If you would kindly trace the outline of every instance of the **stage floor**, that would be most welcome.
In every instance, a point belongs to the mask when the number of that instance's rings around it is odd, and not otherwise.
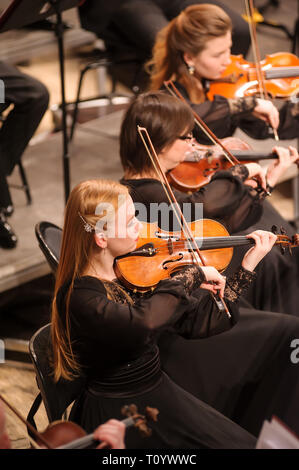
[[[51,272],[39,248],[34,230],[36,224],[43,220],[50,221],[60,226],[62,225],[65,201],[62,156],[62,133],[58,132],[47,137],[44,141],[28,147],[22,159],[31,189],[33,201],[31,205],[27,205],[23,190],[11,188],[15,211],[9,221],[18,236],[18,246],[12,250],[0,249],[0,293]],[[122,173],[118,153],[118,138],[120,122],[123,112],[119,111],[106,116],[78,126],[72,143],[69,149],[69,161],[71,188],[82,180],[98,177],[100,178],[119,179]],[[21,184],[17,168],[9,181],[13,184]]]

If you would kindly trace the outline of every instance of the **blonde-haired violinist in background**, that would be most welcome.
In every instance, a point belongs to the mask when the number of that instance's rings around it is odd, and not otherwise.
[[[218,6],[207,3],[189,6],[158,33],[154,47],[152,57],[148,63],[148,67],[151,77],[150,90],[157,90],[163,87],[163,82],[172,79],[182,95],[189,101],[196,112],[205,122],[218,138],[230,137],[238,127],[255,139],[264,139],[270,137],[271,127],[277,130],[280,139],[288,139],[297,138],[299,134],[299,103],[287,102],[279,112],[270,100],[261,99],[254,96],[235,98],[226,98],[217,94],[212,101],[207,100],[207,85],[210,81],[220,78],[221,74],[230,63],[231,59],[232,37],[232,23],[230,18],[224,10]],[[210,143],[203,132],[196,128],[195,136],[199,142]]]

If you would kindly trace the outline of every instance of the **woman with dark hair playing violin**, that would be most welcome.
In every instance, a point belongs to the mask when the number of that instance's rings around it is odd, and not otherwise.
[[[150,204],[168,202],[161,184],[158,180],[141,140],[135,131],[138,124],[147,128],[166,174],[185,159],[186,154],[193,150],[191,134],[194,124],[194,120],[190,107],[186,104],[162,91],[140,94],[130,106],[123,120],[120,139],[120,154],[124,172],[123,182],[130,187],[133,201],[144,204],[147,209],[146,221],[158,222],[156,213],[150,219]],[[267,190],[265,179],[274,186],[280,175],[299,157],[295,147],[290,150],[280,147],[276,147],[279,157],[274,164],[270,165],[265,176],[259,164],[255,163],[234,166],[226,170],[216,172],[209,183],[199,190],[189,194],[185,192],[174,191],[180,205],[189,204],[191,221],[195,218],[196,203],[203,203],[203,217],[221,220],[231,234],[247,229],[251,231],[251,227],[267,230],[275,224],[279,227],[284,225],[289,230],[287,222],[268,204],[265,209]],[[247,294],[246,298],[254,308],[299,315],[297,300],[299,292],[298,276],[299,254],[295,251],[292,257],[283,255],[277,250],[273,250],[257,268],[258,275],[253,287]],[[233,266],[240,262],[243,254],[241,249],[235,251]],[[256,188],[250,186],[252,177],[257,177],[261,184]]]
[[[271,101],[252,96],[229,98],[216,94],[211,102],[207,97],[208,90],[206,87],[209,82],[218,79],[231,62],[231,51],[232,41],[231,36],[232,26],[230,18],[220,7],[211,4],[192,5],[185,9],[164,28],[158,33],[152,57],[148,64],[150,75],[150,89],[154,91],[162,88],[165,81],[172,80],[182,95],[189,101],[196,112],[205,122],[218,138],[222,138],[233,135],[236,128],[240,128],[254,139],[263,139],[271,137],[271,129],[277,130],[279,138],[284,139],[298,138],[299,132],[299,107],[297,102],[288,101],[279,111]],[[211,144],[206,135],[197,127],[194,131],[196,139],[200,142]]]
[[[276,236],[268,232],[256,232],[250,235],[257,243],[246,253],[237,275],[227,281],[214,267],[193,265],[186,266],[171,277],[160,282],[154,290],[143,296],[131,293],[118,282],[114,270],[115,258],[131,252],[137,245],[140,223],[135,216],[135,208],[126,187],[115,182],[99,180],[90,180],[78,184],[71,193],[66,208],[63,236],[52,310],[52,338],[55,379],[62,377],[71,380],[77,373],[86,375],[86,389],[71,411],[71,418],[89,432],[113,416],[118,420],[121,407],[133,401],[140,410],[149,404],[159,410],[158,423],[152,423],[152,436],[144,441],[129,430],[126,434],[126,448],[253,448],[256,441],[250,434],[222,415],[175,384],[160,368],[159,351],[156,344],[155,336],[160,329],[170,326],[186,338],[195,338],[229,330],[238,318],[238,298],[254,277],[253,271],[256,265],[275,243]],[[210,293],[220,292],[225,300],[231,316],[219,311]],[[198,288],[202,294],[200,299],[192,298],[192,291]]]

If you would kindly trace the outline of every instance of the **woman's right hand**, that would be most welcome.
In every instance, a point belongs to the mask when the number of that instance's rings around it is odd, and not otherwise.
[[[201,266],[201,270],[202,270],[205,276],[205,280],[199,287],[210,291],[215,294],[219,293],[222,298],[224,296],[224,292],[226,280],[226,277],[221,275],[217,270],[217,269],[211,266]]]
[[[249,271],[253,271],[257,265],[263,258],[272,248],[275,243],[277,236],[271,232],[266,231],[262,230],[257,230],[247,235],[247,238],[251,238],[255,240],[255,245],[248,250],[243,259],[242,264],[243,268]]]
[[[262,120],[268,123],[273,129],[277,129],[279,125],[279,112],[278,110],[273,104],[270,100],[267,100],[258,98],[256,107],[254,108],[253,115]]]
[[[247,179],[245,182],[245,184],[253,187],[257,187],[257,182],[251,179],[255,178],[259,183],[262,188],[266,191],[267,189],[266,176],[265,171],[258,163],[252,162],[250,163],[246,163],[245,166],[247,167],[249,174]]]

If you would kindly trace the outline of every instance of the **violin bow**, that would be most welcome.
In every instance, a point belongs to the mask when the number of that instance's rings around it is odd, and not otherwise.
[[[261,61],[260,53],[257,40],[256,27],[254,19],[254,9],[253,0],[245,0],[246,15],[248,19],[249,29],[253,51],[256,70],[257,74],[257,78],[259,89],[260,94],[262,99],[269,100],[269,96],[267,92],[263,75],[260,63]],[[279,141],[278,133],[276,129],[272,128],[275,140]]]
[[[205,262],[197,245],[190,229],[187,223],[179,205],[169,184],[165,174],[161,166],[156,152],[147,130],[147,129],[138,125],[137,128],[138,132],[159,179],[162,185],[166,195],[170,203],[174,208],[174,213],[186,239],[195,262],[199,265],[199,259],[204,267],[205,266]],[[224,310],[230,319],[231,315],[223,298],[220,294],[216,295],[212,294],[216,304],[221,312]]]
[[[25,424],[27,428],[34,436],[37,439],[48,449],[53,449],[53,447],[45,440],[43,436],[41,436],[39,432],[20,414],[16,408],[14,408],[0,393],[0,398],[5,405]],[[35,447],[40,448],[36,442],[30,437],[32,436],[28,436],[30,441],[33,445]]]
[[[168,92],[173,96],[179,99],[188,105],[192,111],[194,118],[195,123],[207,136],[214,144],[220,146],[223,151],[226,158],[233,166],[240,163],[236,157],[229,151],[221,141],[211,130],[201,118],[193,109],[174,84],[172,80],[167,80],[169,81],[164,81],[164,85]]]
[[[214,144],[220,146],[224,152],[224,155],[230,163],[234,166],[237,164],[241,164],[241,162],[225,147],[221,141],[211,130],[204,122],[200,117],[193,109],[174,84],[172,80],[167,80],[169,81],[164,81],[164,85],[168,92],[173,96],[179,99],[185,103],[189,106],[194,116],[194,121],[200,128],[210,139]],[[271,194],[267,192],[267,196]],[[252,179],[257,180],[253,177]]]

